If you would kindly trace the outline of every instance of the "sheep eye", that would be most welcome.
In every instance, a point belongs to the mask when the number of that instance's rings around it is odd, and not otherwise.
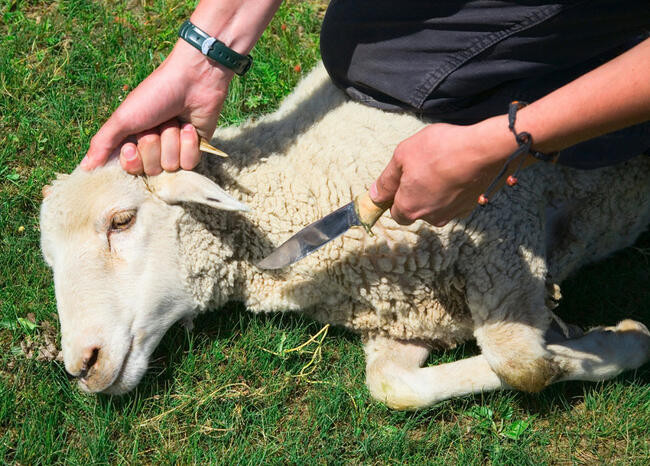
[[[136,211],[132,210],[116,212],[111,219],[109,231],[113,232],[126,230],[134,223],[136,216]]]

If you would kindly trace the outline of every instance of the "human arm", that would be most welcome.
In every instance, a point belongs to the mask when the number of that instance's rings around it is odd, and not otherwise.
[[[133,174],[146,173],[152,175],[162,170],[191,169],[199,163],[198,135],[209,138],[215,130],[221,108],[226,97],[229,83],[235,73],[207,57],[180,38],[170,54],[158,68],[130,93],[92,139],[88,152],[81,165],[85,169],[92,169],[104,164],[114,150],[120,147],[120,162],[125,170]],[[241,54],[248,54],[268,24],[282,0],[201,0],[190,18],[193,24]],[[128,137],[131,142],[124,143]]]
[[[477,204],[477,199],[498,173],[507,158],[517,147],[514,137],[508,129],[508,115],[500,115],[469,126],[432,124],[404,141],[396,149],[392,159],[370,190],[371,198],[378,203],[392,202],[391,215],[399,224],[409,224],[419,218],[437,226],[441,226],[453,219],[468,215]],[[532,135],[534,150],[547,153],[557,151],[589,139],[650,119],[650,38],[623,54],[522,109],[517,114],[516,128],[518,132],[526,131]]]

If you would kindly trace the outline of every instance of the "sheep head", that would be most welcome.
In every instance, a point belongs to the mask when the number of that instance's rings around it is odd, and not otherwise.
[[[179,319],[194,314],[196,304],[182,276],[177,223],[182,211],[181,203],[201,203],[222,210],[247,210],[245,206],[231,197],[209,179],[195,172],[182,171],[146,178],[127,175],[114,160],[103,167],[88,173],[78,169],[43,190],[45,197],[41,209],[41,247],[45,260],[53,271],[58,314],[61,326],[63,354],[66,370],[79,378],[79,386],[85,391],[118,394],[127,392],[136,386],[146,370],[150,356],[165,332]]]

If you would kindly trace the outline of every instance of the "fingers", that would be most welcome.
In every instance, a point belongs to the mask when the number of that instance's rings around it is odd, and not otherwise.
[[[395,196],[393,204],[390,211],[391,212],[391,216],[395,222],[401,225],[409,225],[413,223],[413,222],[419,218],[416,214],[412,213],[412,209],[406,204],[405,199],[406,197],[407,201],[409,197],[404,195],[404,188],[399,189]]]
[[[426,217],[426,216],[421,219],[431,224],[435,227],[441,228],[448,224],[451,219],[440,220],[438,217]]]
[[[141,159],[137,151],[137,146],[133,143],[130,142],[123,145],[120,152],[120,163],[123,169],[129,173],[136,175],[143,173],[143,167]]]
[[[142,161],[143,170],[148,175],[156,175],[162,172],[161,163],[161,137],[157,132],[151,131],[141,132],[137,137],[138,143],[138,152]]]
[[[404,198],[408,199],[409,197],[404,195],[405,187],[402,182],[403,170],[403,166],[401,162],[401,149],[399,145],[391,160],[379,177],[369,189],[370,198],[377,204],[388,203],[393,203],[390,210],[391,216],[396,223],[403,225],[408,225],[414,222],[417,218],[411,218],[408,214],[408,209],[405,208],[404,202]]]
[[[151,131],[138,134],[137,138],[137,145],[130,142],[123,145],[120,152],[120,162],[123,169],[131,174],[138,175],[144,173],[151,176],[156,175],[162,172],[161,163],[161,159],[160,136],[155,132]]]
[[[180,167],[180,132],[177,121],[173,120],[165,123],[160,127],[161,149],[161,153],[160,164],[163,170],[170,172],[177,171]]]
[[[478,204],[474,204],[470,203],[468,208],[464,202],[462,203],[455,202],[441,210],[436,209],[424,215],[419,215],[415,212],[411,214],[408,209],[400,208],[396,214],[400,220],[408,220],[408,225],[417,219],[425,221],[436,227],[443,227],[453,220],[456,219],[463,219],[469,217],[474,211]]]
[[[182,98],[183,94],[174,87],[177,82],[169,67],[160,67],[131,92],[92,139],[88,151],[81,164],[82,168],[89,170],[104,165],[113,151],[122,145],[127,137],[152,129],[176,115],[182,114],[185,110]],[[143,149],[138,142],[138,157],[144,155],[145,159],[141,161],[145,172],[149,170],[150,158],[150,153],[156,151],[155,146],[157,142],[151,138],[146,137]],[[121,155],[120,158],[123,163],[127,161]],[[153,165],[154,172],[158,163]],[[129,167],[134,164],[129,162]]]
[[[180,138],[180,165],[183,170],[191,170],[200,162],[199,140],[197,132],[191,124],[187,123],[182,126]]]
[[[81,164],[84,169],[93,169],[104,164],[115,150],[122,147],[128,138],[146,131],[146,135],[138,138],[136,153],[143,167],[138,167],[138,162],[129,158],[133,155],[130,148],[119,159],[134,171],[157,172],[163,169],[192,168],[199,162],[198,139],[196,134],[187,136],[186,141],[180,133],[176,135],[177,143],[173,141],[174,129],[167,135],[163,125],[170,120],[181,118],[193,124],[202,136],[211,135],[215,128],[231,77],[208,63],[201,55],[194,52],[189,55],[181,40],[181,48],[175,48],[163,63],[131,92],[92,139],[88,152]],[[148,135],[150,130],[156,133],[157,137]]]
[[[402,174],[402,169],[395,156],[394,156],[379,177],[371,187],[369,191],[370,198],[377,204],[382,204],[391,202],[394,200],[397,190],[399,187]]]
[[[170,117],[165,115],[175,111],[174,106],[170,104],[168,99],[160,98],[160,85],[155,83],[154,73],[132,91],[91,140],[88,152],[81,163],[83,169],[90,170],[105,164],[112,152],[122,144],[127,137],[155,127]]]
[[[136,138],[137,143],[128,142],[122,146],[120,153],[120,162],[123,169],[131,174],[137,175],[144,174],[154,176],[164,171],[175,171],[180,168],[191,170],[200,162],[199,137],[194,127],[190,124],[185,124],[181,130],[176,120],[170,120],[162,125],[156,130],[152,130],[139,133]]]
[[[130,133],[126,127],[121,123],[119,115],[117,111],[100,129],[95,136],[91,139],[89,148],[87,153],[80,165],[85,170],[90,170],[102,165],[106,162],[111,154]]]

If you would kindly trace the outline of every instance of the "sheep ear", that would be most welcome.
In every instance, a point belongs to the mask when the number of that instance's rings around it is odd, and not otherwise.
[[[43,199],[47,198],[51,193],[53,188],[52,184],[47,184],[42,187],[42,191],[41,191]],[[55,183],[59,181],[63,181],[68,178],[69,178],[70,174],[56,173],[56,177],[53,183]]]
[[[249,211],[250,209],[244,204],[238,201],[232,197],[220,187],[208,178],[195,172],[181,170],[173,173],[164,172],[156,176],[146,178],[146,182],[151,192],[167,203],[172,204],[176,204],[184,202],[204,204],[217,209],[236,211]]]

